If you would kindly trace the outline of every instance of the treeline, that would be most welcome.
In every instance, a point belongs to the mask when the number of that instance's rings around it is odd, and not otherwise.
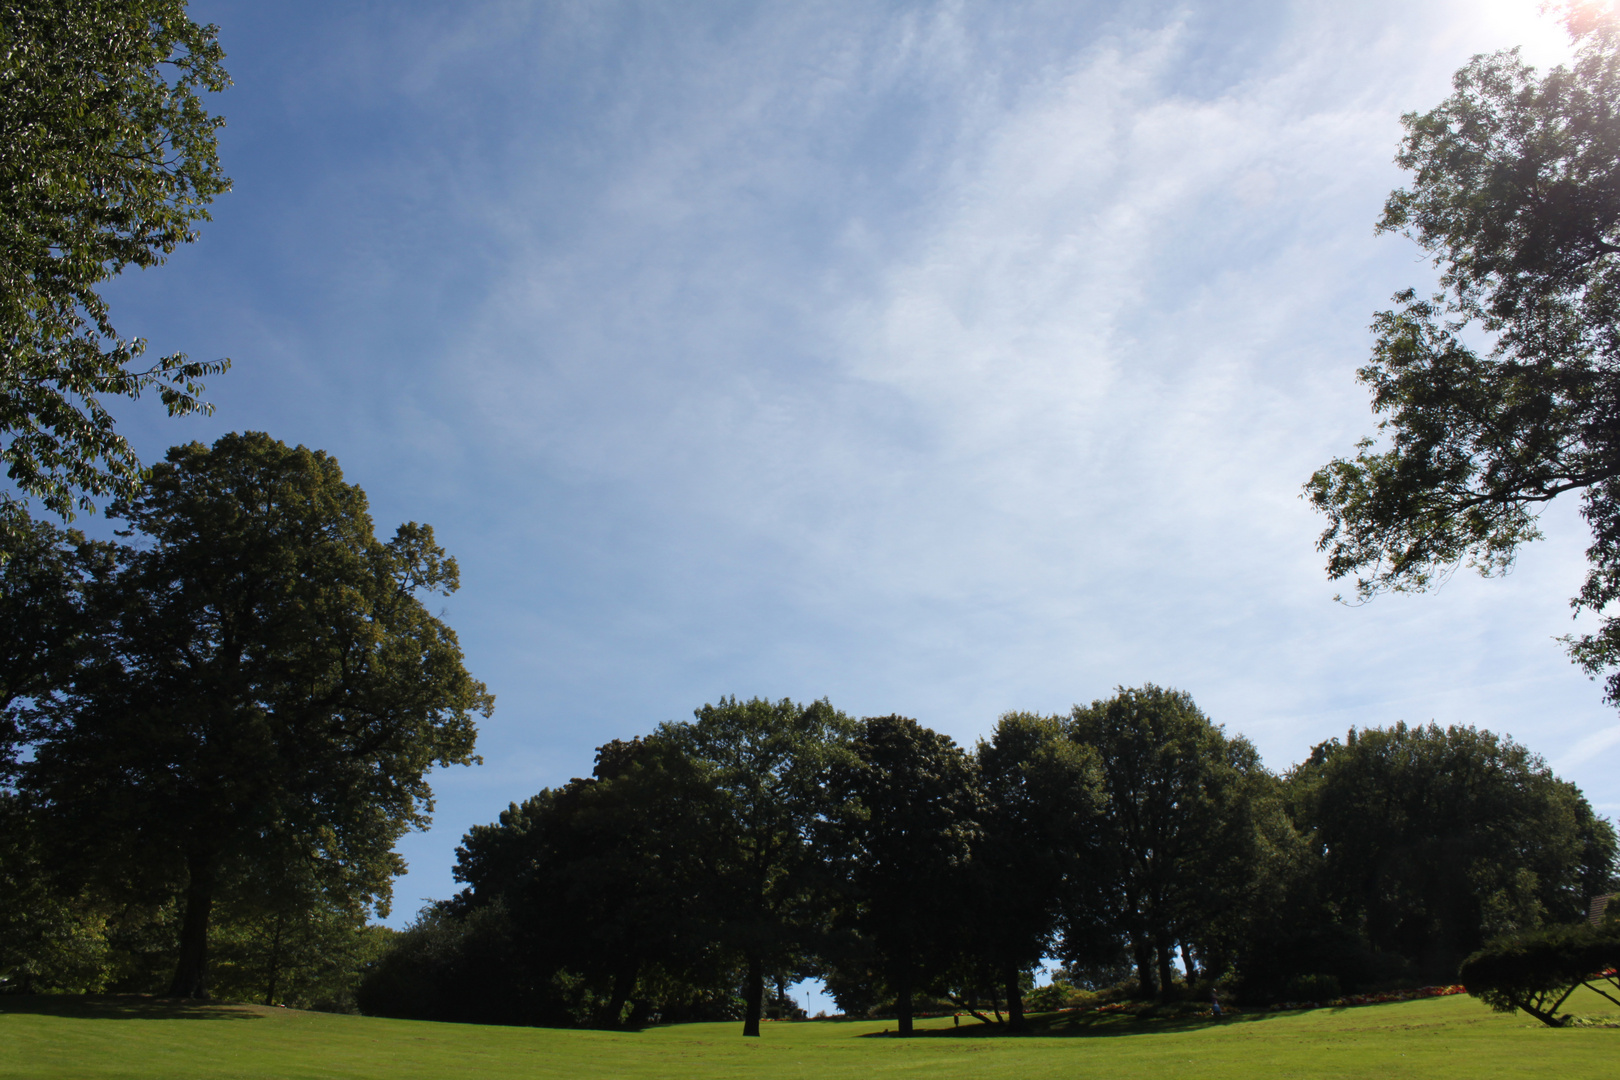
[[[1019,1028],[1037,963],[1059,957],[1063,984],[1040,1002],[1062,1001],[1063,986],[1163,998],[1222,991],[1253,999],[1319,997],[1398,983],[1452,981],[1463,958],[1498,935],[1572,924],[1616,883],[1616,834],[1576,790],[1513,741],[1467,727],[1351,731],[1281,776],[1265,770],[1252,744],[1212,723],[1185,693],[1145,685],[1057,716],[1009,713],[971,750],[903,716],[850,718],[827,703],[725,699],[639,738],[599,747],[592,775],[540,793],[466,834],[455,868],[464,889],[399,934],[370,923],[387,912],[400,835],[427,822],[430,767],[471,761],[476,721],[493,699],[465,670],[455,635],[421,600],[456,588],[457,565],[416,522],[378,540],[362,493],[327,455],[250,433],[175,448],[107,512],[127,526],[116,543],[20,520],[0,580],[0,992],[168,992],[468,1021],[619,1026],[653,1019],[739,1018],[754,1033],[763,1017],[793,1011],[784,988],[804,976],[821,977],[845,1013],[892,1011],[906,1031],[916,1009],[944,1006],[1000,1015]]]
[[[644,737],[599,747],[592,775],[543,791],[468,832],[457,854],[458,896],[425,909],[363,978],[361,1008],[384,1015],[498,1023],[632,1025],[654,1020],[742,1018],[745,1034],[757,1034],[761,1017],[794,1012],[782,990],[798,978],[819,976],[846,1014],[893,1013],[904,1033],[921,1004],[1000,1014],[1018,1030],[1036,965],[1057,956],[1067,984],[1154,999],[1222,991],[1245,999],[1312,998],[1394,985],[1455,980],[1460,961],[1494,936],[1579,921],[1590,898],[1616,886],[1616,835],[1579,792],[1519,744],[1475,728],[1406,727],[1355,731],[1315,747],[1306,761],[1280,776],[1265,770],[1252,744],[1212,723],[1185,693],[1149,685],[1054,716],[1008,713],[972,751],[904,716],[852,719],[824,702],[722,700]]]

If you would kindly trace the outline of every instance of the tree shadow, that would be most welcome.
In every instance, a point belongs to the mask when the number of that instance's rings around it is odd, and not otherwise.
[[[139,995],[37,995],[9,994],[0,996],[0,1014],[26,1014],[78,1019],[157,1020],[256,1020],[261,1014],[251,1006]]]
[[[1022,1033],[1011,1032],[1004,1024],[988,1024],[975,1020],[962,1026],[918,1028],[911,1038],[1025,1038],[1058,1037],[1062,1038],[1123,1037],[1182,1031],[1192,1031],[1260,1022],[1288,1014],[1271,1012],[1231,1013],[1219,1018],[1205,1015],[1164,1016],[1090,1012],[1037,1014],[1027,1018],[1028,1030]],[[899,1038],[897,1031],[869,1032],[860,1038]]]

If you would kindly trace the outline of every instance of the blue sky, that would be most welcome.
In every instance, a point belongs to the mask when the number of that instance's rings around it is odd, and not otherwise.
[[[214,417],[169,422],[150,401],[119,409],[124,429],[148,460],[176,442],[250,428],[331,451],[370,496],[380,532],[406,519],[430,522],[462,567],[463,589],[442,605],[498,708],[479,736],[485,765],[438,774],[436,827],[406,842],[393,923],[454,890],[448,869],[460,834],[538,789],[588,772],[596,744],[641,733],[726,694],[829,699],[855,715],[907,713],[969,745],[1007,709],[1059,711],[1147,680],[1182,688],[1280,770],[1347,727],[1434,720],[1505,731],[1543,754],[1611,817],[1620,807],[1620,720],[1560,651],[1586,538],[1573,506],[1557,506],[1511,576],[1487,583],[1461,574],[1435,594],[1340,606],[1313,544],[1322,524],[1298,494],[1309,473],[1373,427],[1355,371],[1368,355],[1370,316],[1395,290],[1433,280],[1414,244],[1374,232],[1404,111],[1434,106],[1471,53],[1520,44],[1537,64],[1565,56],[1563,34],[1527,2],[1203,3],[253,3],[196,1],[194,17],[218,23],[235,86],[220,98],[223,161],[236,183],[195,245],[108,289],[117,325],[163,349],[235,361],[210,388]]]

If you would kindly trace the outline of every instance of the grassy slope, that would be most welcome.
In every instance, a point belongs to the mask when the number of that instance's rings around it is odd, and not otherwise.
[[[408,1022],[239,1006],[184,1008],[146,1002],[0,998],[0,1078],[173,1080],[343,1077],[385,1080],[563,1077],[682,1077],[859,1078],[1075,1078],[1365,1077],[1370,1080],[1610,1075],[1615,1065],[1620,1029],[1550,1030],[1522,1016],[1498,1016],[1465,996],[1359,1008],[1187,1022],[1047,1018],[1049,1037],[989,1038],[970,1020],[957,1032],[948,1020],[924,1022],[931,1032],[910,1040],[883,1038],[883,1021],[768,1024],[759,1040],[743,1040],[738,1025],[686,1025],[625,1034]],[[1590,999],[1571,1002],[1572,1011],[1595,1015],[1615,1012],[1603,999],[1583,991]]]

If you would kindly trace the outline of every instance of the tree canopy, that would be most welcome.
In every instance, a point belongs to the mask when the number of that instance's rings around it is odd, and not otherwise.
[[[1588,897],[1610,891],[1615,885],[1616,838],[1611,825],[1596,814],[1574,786],[1556,778],[1539,758],[1509,739],[1469,727],[1397,726],[1360,731],[1321,744],[1288,779],[1297,823],[1320,859],[1321,887],[1341,920],[1365,936],[1373,949],[1403,957],[1426,979],[1450,978],[1460,960],[1494,935],[1578,920],[1585,914]]]
[[[1588,896],[1615,887],[1615,835],[1578,792],[1512,741],[1472,729],[1372,728],[1324,744],[1282,780],[1261,767],[1252,745],[1212,724],[1186,693],[1147,684],[1059,717],[1006,713],[972,755],[917,721],[893,715],[850,722],[828,704],[725,698],[645,737],[600,746],[592,776],[543,791],[466,834],[455,870],[466,891],[427,910],[365,980],[362,1005],[389,1015],[484,1022],[637,1025],[652,1020],[745,1020],[758,1015],[761,980],[819,976],[845,1013],[895,1015],[904,1034],[914,1010],[965,1009],[984,1022],[1015,1028],[1039,961],[1053,955],[1071,963],[1061,979],[1118,997],[1205,998],[1216,985],[1253,1001],[1310,1000],[1418,979],[1453,981],[1461,955],[1495,933],[1581,921]],[[1056,986],[1039,991],[1042,1009],[1075,991]]]
[[[1197,944],[1221,914],[1244,903],[1253,884],[1258,842],[1253,818],[1251,780],[1264,773],[1253,746],[1240,737],[1230,738],[1199,709],[1187,693],[1148,684],[1072,710],[1070,737],[1095,753],[1104,797],[1099,840],[1111,864],[1105,872],[1114,895],[1106,902],[1114,933],[1130,940],[1143,992],[1168,991],[1176,944]]]
[[[34,755],[19,765],[19,789],[42,811],[39,819],[94,875],[136,891],[173,895],[184,909],[174,995],[205,996],[209,919],[215,899],[233,886],[270,894],[296,879],[337,898],[386,909],[391,877],[402,869],[392,845],[407,828],[425,826],[433,800],[425,775],[430,766],[472,762],[475,714],[489,715],[493,699],[465,670],[454,633],[424,608],[419,593],[454,591],[459,572],[425,525],[405,524],[388,543],[375,539],[364,495],[327,455],[251,433],[173,448],[135,495],[109,508],[142,542],[119,548],[117,572],[93,595],[96,640],[65,686],[35,702],[21,733]]]
[[[855,723],[824,700],[801,705],[787,699],[773,702],[757,698],[742,702],[733,697],[697,709],[691,722],[660,727],[659,735],[684,751],[714,793],[705,822],[716,880],[713,898],[723,915],[724,940],[745,959],[744,1035],[758,1036],[763,1003],[763,979],[767,971],[792,967],[794,956],[807,954],[816,943],[825,904],[817,902],[829,886],[812,842],[814,831],[833,809],[826,779],[834,768],[850,759],[849,743]]]
[[[0,492],[0,557],[4,557],[27,497],[37,497],[49,511],[65,516],[92,506],[92,495],[132,496],[140,481],[140,464],[101,399],[106,396],[136,397],[154,387],[171,416],[203,410],[201,380],[228,367],[228,360],[196,362],[179,353],[144,362],[145,341],[120,334],[97,287],[127,267],[154,267],[194,234],[212,199],[230,187],[217,158],[216,133],[223,121],[206,110],[202,96],[228,86],[215,26],[199,26],[187,17],[185,0],[13,0],[0,5],[0,460],[23,499]]]
[[[1592,529],[1588,575],[1572,606],[1599,616],[1597,632],[1567,639],[1575,660],[1596,676],[1620,663],[1620,623],[1604,609],[1620,596],[1620,22],[1576,11],[1567,21],[1580,46],[1573,66],[1539,74],[1511,51],[1476,57],[1454,77],[1454,93],[1434,110],[1403,116],[1406,135],[1396,161],[1414,174],[1411,184],[1390,194],[1378,228],[1406,234],[1430,254],[1440,272],[1440,291],[1427,299],[1408,289],[1374,319],[1374,355],[1358,376],[1371,390],[1381,436],[1361,441],[1353,458],[1334,459],[1305,485],[1308,497],[1329,521],[1319,540],[1332,579],[1354,577],[1357,596],[1430,587],[1465,562],[1487,576],[1508,570],[1521,544],[1539,538],[1537,518],[1546,503],[1564,493],[1579,491],[1583,516]],[[1619,671],[1607,681],[1610,702],[1620,704]]]
[[[899,1032],[912,1032],[912,996],[956,958],[955,930],[963,915],[961,901],[970,886],[970,855],[978,838],[982,801],[973,760],[950,739],[909,718],[894,715],[861,720],[853,745],[854,754],[831,773],[835,812],[825,829],[843,895],[840,919],[871,942],[888,988],[895,995]]]
[[[507,1016],[514,1022],[531,1022],[536,1017],[572,1015],[599,1026],[612,1027],[655,1007],[667,1011],[690,981],[714,980],[730,966],[712,949],[731,910],[720,886],[726,840],[715,833],[719,797],[702,765],[692,760],[675,741],[657,734],[645,739],[615,740],[598,748],[593,775],[542,792],[503,811],[497,823],[471,828],[457,852],[456,878],[468,885],[446,908],[448,915],[473,914],[475,936],[504,936],[509,948],[505,974],[481,979],[483,990],[460,992],[462,1010],[477,1000],[484,1016]],[[418,995],[417,1003],[396,1014],[442,1019],[452,1016]],[[424,930],[445,928],[441,912],[426,918]],[[662,994],[635,994],[659,982]]]
[[[1552,1028],[1566,1025],[1570,1018],[1557,1013],[1577,987],[1584,986],[1620,1006],[1620,923],[1612,920],[1600,925],[1570,924],[1499,938],[1466,959],[1459,972],[1470,993],[1500,1012],[1524,1011]]]
[[[1104,802],[1096,752],[1071,740],[1061,718],[1009,712],[1000,718],[990,738],[979,743],[974,754],[984,802],[979,838],[973,856],[972,918],[976,928],[970,940],[974,952],[986,962],[1002,988],[1012,1030],[1025,1028],[1021,977],[1051,953],[1065,897],[1082,886],[1077,879],[1099,874],[1097,818]]]

